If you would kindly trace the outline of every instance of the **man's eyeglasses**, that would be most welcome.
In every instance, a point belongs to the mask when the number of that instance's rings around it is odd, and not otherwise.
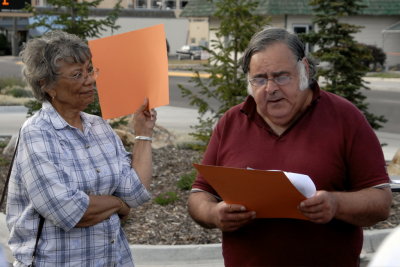
[[[90,77],[96,80],[98,76],[99,72],[99,69],[92,66],[87,69],[86,75],[85,76],[84,72],[80,71],[77,72],[71,76],[67,76],[59,75],[62,77],[70,79],[77,82],[82,83],[87,79]]]
[[[291,78],[291,76],[289,76],[285,74],[286,75],[282,75],[272,78],[257,77],[255,78],[249,79],[250,84],[254,87],[258,88],[267,86],[269,80],[275,81],[274,82],[278,85],[283,86],[288,84],[290,82]]]

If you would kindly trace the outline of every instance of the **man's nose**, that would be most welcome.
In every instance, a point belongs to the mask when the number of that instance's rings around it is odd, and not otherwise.
[[[265,87],[265,91],[269,94],[271,94],[275,92],[276,90],[277,92],[278,87],[274,80],[272,79],[268,79],[267,83]]]

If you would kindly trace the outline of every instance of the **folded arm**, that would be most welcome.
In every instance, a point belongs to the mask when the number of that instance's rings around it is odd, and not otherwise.
[[[110,217],[112,214],[117,213],[120,217],[124,218],[128,215],[130,210],[129,206],[119,198],[114,196],[106,195],[89,195],[89,205],[86,211],[81,219],[75,227],[86,227],[94,225]]]

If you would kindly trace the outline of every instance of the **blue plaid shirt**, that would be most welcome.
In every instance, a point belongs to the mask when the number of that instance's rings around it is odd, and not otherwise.
[[[42,109],[24,123],[21,131],[20,141],[9,184],[7,206],[7,221],[10,232],[9,244],[16,259],[16,266],[24,266],[30,264],[38,229],[39,213],[45,218],[43,230],[37,249],[36,266],[134,266],[128,242],[122,228],[117,214],[91,227],[75,228],[90,204],[88,195],[115,195],[132,207],[136,207],[149,200],[150,196],[131,166],[131,155],[124,148],[119,138],[105,121],[99,117],[81,112],[84,128],[84,132],[69,125],[55,110],[49,103],[44,103]]]

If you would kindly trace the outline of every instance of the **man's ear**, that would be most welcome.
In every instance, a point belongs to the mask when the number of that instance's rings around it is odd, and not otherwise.
[[[310,68],[308,59],[305,57],[301,60],[305,67],[307,77],[309,78],[310,72]]]
[[[309,75],[308,71],[309,67],[308,62],[307,60],[306,62],[302,60],[297,63],[298,64],[299,78],[299,88],[301,91],[307,89],[309,86]]]

